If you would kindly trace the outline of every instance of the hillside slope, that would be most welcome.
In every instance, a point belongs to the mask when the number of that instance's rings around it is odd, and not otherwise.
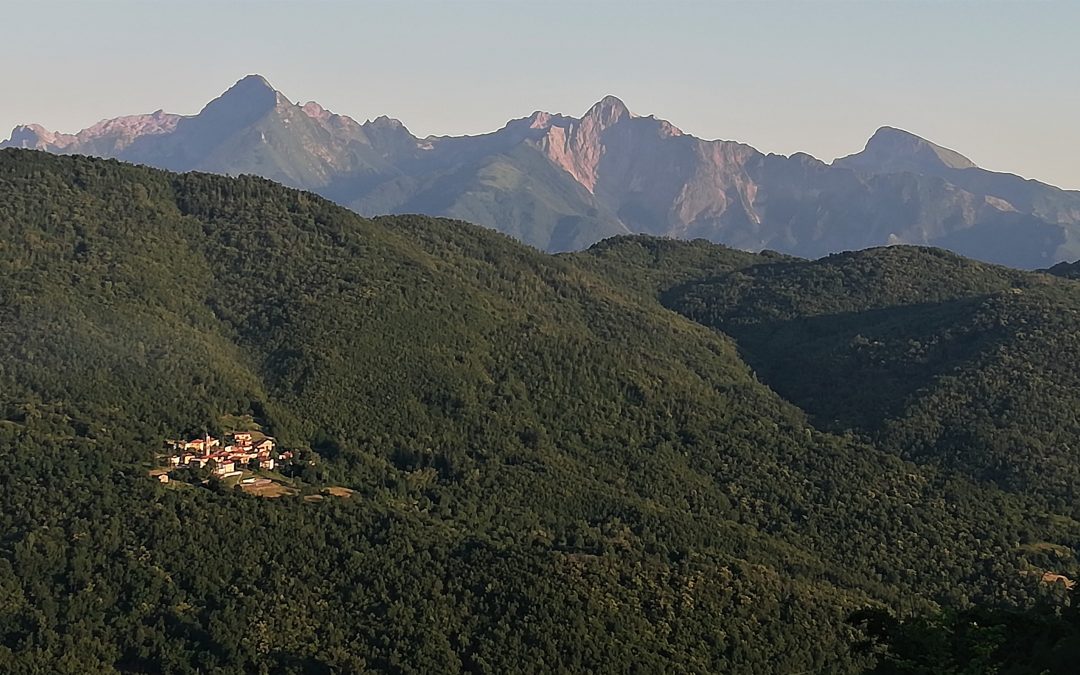
[[[316,197],[254,178],[178,175],[101,160],[8,150],[0,152],[0,461],[0,590],[0,669],[60,672],[284,672],[562,669],[743,672],[857,671],[872,659],[853,650],[848,613],[871,603],[913,610],[940,602],[1026,602],[1055,592],[1025,572],[1050,568],[1070,572],[1077,562],[1021,543],[1040,542],[1068,551],[1078,536],[1076,523],[1030,498],[972,482],[946,468],[918,467],[857,439],[817,431],[796,408],[758,382],[730,339],[665,309],[648,294],[649,279],[623,288],[610,273],[650,254],[614,250],[648,246],[647,240],[616,241],[596,266],[544,255],[474,225],[417,217],[365,219]],[[261,499],[218,489],[157,485],[144,468],[165,437],[213,428],[222,414],[253,414],[287,447],[313,448],[317,460],[300,475],[302,486],[341,485],[357,491],[347,500]],[[757,257],[719,248],[670,259],[735,269]]]
[[[787,260],[747,267],[731,273],[670,288],[664,302],[684,314],[734,337],[748,360],[766,383],[808,412],[819,425],[836,432],[855,431],[907,459],[947,466],[980,480],[994,481],[1006,489],[1047,497],[1063,509],[1073,509],[1080,472],[1080,458],[1073,442],[1080,430],[1080,369],[1080,284],[970,261],[942,251],[894,247],[833,256],[817,261]]]

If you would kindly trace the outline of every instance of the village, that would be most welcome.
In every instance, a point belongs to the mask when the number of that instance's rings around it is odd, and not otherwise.
[[[164,450],[156,453],[156,460],[148,470],[148,476],[172,489],[189,489],[197,485],[210,486],[216,485],[234,489],[255,497],[270,498],[298,496],[309,502],[321,501],[325,498],[349,498],[354,490],[341,486],[326,485],[301,478],[304,469],[312,470],[318,463],[318,456],[310,450],[281,449],[274,438],[264,433],[260,424],[250,415],[225,414],[218,419],[219,426],[227,430],[218,437],[205,432],[201,437],[164,441]]]
[[[160,456],[167,467],[152,472],[161,483],[169,483],[171,470],[186,468],[208,469],[212,475],[222,480],[236,478],[242,486],[258,486],[272,481],[252,475],[245,476],[246,472],[270,472],[293,459],[293,451],[277,451],[274,438],[256,432],[234,432],[219,439],[208,434],[192,440],[166,440],[168,452]]]

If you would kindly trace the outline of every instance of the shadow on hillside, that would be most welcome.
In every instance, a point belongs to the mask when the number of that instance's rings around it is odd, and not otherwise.
[[[767,386],[808,413],[817,427],[833,431],[877,432],[887,420],[900,417],[919,392],[932,386],[936,379],[968,368],[1008,337],[1008,329],[980,321],[979,312],[989,296],[982,295],[956,300],[752,323],[743,318],[737,322],[724,320],[722,310],[710,309],[711,320],[700,321],[734,338],[742,356]],[[694,313],[681,310],[678,297],[671,293],[665,296],[665,305],[698,321]]]

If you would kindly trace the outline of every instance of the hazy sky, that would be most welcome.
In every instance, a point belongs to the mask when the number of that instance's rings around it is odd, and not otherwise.
[[[384,114],[399,118],[417,135],[486,132],[538,109],[578,115],[607,93],[619,95],[636,114],[657,114],[696,136],[744,141],[765,152],[807,152],[825,160],[857,151],[876,128],[885,124],[903,128],[961,152],[986,168],[1009,171],[1080,190],[1080,0],[910,0],[786,1],[518,1],[226,2],[85,0],[65,3],[42,1],[0,4],[0,54],[3,66],[0,135],[19,123],[38,122],[53,130],[74,131],[107,117],[157,110],[192,114],[246,73],[260,73],[292,100],[312,100],[361,120]]]

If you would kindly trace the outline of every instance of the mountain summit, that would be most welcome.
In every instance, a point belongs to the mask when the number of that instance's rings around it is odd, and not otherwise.
[[[222,123],[242,123],[251,121],[282,103],[289,104],[288,100],[270,85],[264,77],[253,74],[242,78],[220,96],[206,105],[198,115],[209,116],[210,120],[221,118]]]
[[[63,154],[90,154],[174,170],[257,175],[320,194],[364,215],[416,213],[457,218],[493,228],[546,251],[581,249],[612,235],[634,233],[708,240],[750,250],[772,249],[807,257],[878,245],[902,243],[939,246],[988,261],[1037,269],[1080,256],[1080,193],[978,168],[965,156],[903,130],[882,126],[861,151],[827,165],[801,152],[790,156],[766,155],[743,143],[695,138],[656,116],[635,116],[617,96],[604,96],[579,117],[539,111],[485,135],[416,138],[401,122],[382,115],[364,124],[315,103],[295,104],[260,75],[247,75],[192,117],[160,112],[106,120],[75,134],[55,133],[35,125],[19,126],[1,147],[33,148]]]
[[[617,123],[623,119],[631,117],[631,113],[623,101],[612,95],[607,95],[591,107],[582,120],[593,120],[603,128],[609,127]]]
[[[917,173],[941,168],[960,169],[976,168],[975,164],[969,159],[954,151],[935,144],[912,133],[892,127],[884,126],[877,130],[867,143],[863,151],[838,160],[833,164],[855,169],[868,169],[878,172],[896,172],[909,171]]]

